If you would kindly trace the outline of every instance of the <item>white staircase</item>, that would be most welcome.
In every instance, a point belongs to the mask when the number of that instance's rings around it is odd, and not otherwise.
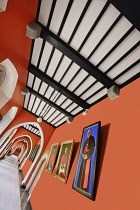
[[[0,210],[21,210],[20,194],[19,183],[19,177],[18,160],[17,156],[13,155],[9,156],[6,156],[4,159],[0,160]]]

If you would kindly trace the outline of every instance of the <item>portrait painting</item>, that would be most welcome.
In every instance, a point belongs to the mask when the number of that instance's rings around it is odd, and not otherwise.
[[[93,200],[93,192],[95,177],[96,162],[97,156],[98,141],[100,126],[101,122],[97,122],[93,124],[84,128],[83,131],[81,145],[80,147],[78,160],[76,170],[74,179],[73,183],[72,188],[90,199]]]
[[[66,141],[62,142],[60,149],[60,150],[57,161],[55,169],[54,176],[55,177],[59,179],[65,183],[66,183],[68,175],[69,169],[72,153],[73,148],[74,140],[68,140],[70,141]]]
[[[49,156],[50,151],[48,150],[42,155],[46,157],[46,162],[48,162]]]
[[[49,155],[49,157],[47,162],[46,169],[45,170],[50,173],[52,173],[54,168],[57,156],[59,148],[59,143],[54,143],[53,145],[52,143],[51,149]]]

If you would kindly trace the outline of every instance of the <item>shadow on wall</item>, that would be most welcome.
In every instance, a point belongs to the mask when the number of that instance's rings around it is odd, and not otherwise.
[[[73,149],[72,156],[70,164],[69,173],[70,174],[71,169],[75,159],[79,146],[81,142],[75,142],[74,145]],[[68,176],[69,178],[69,175]]]
[[[99,139],[98,144],[97,162],[96,165],[95,180],[94,184],[93,199],[95,202],[98,186],[99,182],[102,168],[104,158],[107,142],[110,126],[110,124],[106,124],[108,125],[105,125],[101,127]]]

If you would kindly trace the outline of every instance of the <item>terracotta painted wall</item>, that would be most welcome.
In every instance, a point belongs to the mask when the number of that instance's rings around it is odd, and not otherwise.
[[[108,98],[99,103],[89,110],[89,114],[86,116],[78,115],[71,124],[66,124],[55,130],[55,131],[46,149],[50,149],[52,143],[66,141],[64,140],[74,139],[76,143],[72,160],[71,168],[68,179],[67,184],[65,184],[44,170],[31,197],[31,201],[33,210],[44,210],[48,209],[53,210],[60,210],[65,209],[69,210],[73,209],[74,210],[78,209],[83,210],[126,210],[139,209],[140,193],[140,166],[139,162],[140,158],[140,134],[139,130],[140,126],[140,98],[135,93],[140,91],[140,79],[135,81],[121,90],[121,96],[118,98],[112,101]],[[72,189],[72,184],[74,176],[78,154],[77,149],[77,145],[81,140],[82,131],[84,127],[98,121],[101,121],[102,127],[101,127],[100,150],[100,161],[98,173],[98,182],[95,202],[90,200]]]
[[[7,58],[9,58],[14,65],[17,70],[18,74],[18,81],[12,99],[0,110],[0,114],[4,115],[11,107],[12,106],[18,106],[19,110],[18,109],[18,114],[22,108],[24,96],[20,93],[23,88],[25,87],[26,83],[26,79],[28,71],[27,72],[29,61],[30,55],[30,51],[32,40],[27,37],[26,36],[26,28],[28,24],[34,22],[35,20],[38,2],[38,0],[8,0],[6,11],[0,13],[0,62],[1,62]]]

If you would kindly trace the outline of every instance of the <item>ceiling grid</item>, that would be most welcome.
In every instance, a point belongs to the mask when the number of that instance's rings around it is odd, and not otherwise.
[[[140,55],[139,41],[140,37],[139,32],[131,22],[107,0],[85,0],[81,1],[77,0],[40,0],[38,7],[36,21],[42,28],[41,34],[40,38],[33,40],[31,50],[30,60],[28,70],[27,86],[30,92],[25,96],[24,105],[24,109],[37,116],[41,116],[44,121],[57,128],[66,121],[68,115],[73,117],[107,97],[107,89],[116,84],[120,89],[138,77],[139,73],[139,53]]]

